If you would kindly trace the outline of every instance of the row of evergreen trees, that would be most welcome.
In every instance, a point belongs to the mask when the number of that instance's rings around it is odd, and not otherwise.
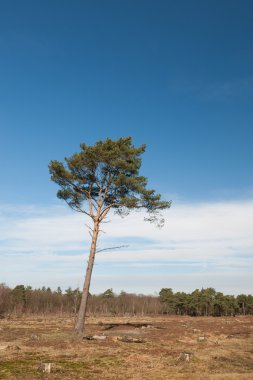
[[[168,288],[164,288],[159,292],[159,296],[153,296],[130,294],[123,291],[117,296],[112,289],[108,289],[103,293],[99,295],[89,295],[88,314],[93,315],[142,315],[169,314],[199,316],[219,316],[242,315],[253,314],[253,296],[242,294],[237,296],[225,295],[212,288],[200,289],[196,289],[191,293],[179,292],[173,293],[172,289]],[[0,284],[0,315],[22,315],[23,313],[40,314],[67,314],[72,315],[77,313],[81,298],[81,293],[79,289],[73,289],[69,288],[63,292],[59,286],[54,292],[49,288],[33,289],[29,286],[19,285],[12,289],[3,284]]]
[[[179,292],[173,293],[172,288],[162,288],[158,296],[163,304],[163,312],[183,315],[200,316],[206,316],[213,315],[211,316],[234,315],[239,314],[244,315],[249,314],[253,314],[253,296],[249,295],[241,294],[237,296],[229,295],[225,295],[221,292],[216,292],[215,288],[197,289],[191,293]]]

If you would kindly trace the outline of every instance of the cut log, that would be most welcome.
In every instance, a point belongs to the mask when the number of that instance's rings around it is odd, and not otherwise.
[[[119,337],[116,339],[122,342],[129,343],[145,343],[145,341],[141,339],[137,338],[127,337],[129,336],[125,336],[121,337]]]
[[[5,349],[9,351],[13,351],[17,352],[21,350],[21,348],[19,346],[15,345],[8,345]]]
[[[94,335],[92,336],[83,336],[83,339],[88,340],[101,340],[101,341],[106,339],[108,337],[104,335]]]
[[[138,328],[152,328],[153,326],[152,324],[148,323],[132,323],[129,322],[125,323],[114,323],[106,325],[102,324],[102,325],[106,326],[104,328],[104,330],[109,330],[116,327],[121,327],[128,326]],[[158,328],[160,327],[155,327]]]

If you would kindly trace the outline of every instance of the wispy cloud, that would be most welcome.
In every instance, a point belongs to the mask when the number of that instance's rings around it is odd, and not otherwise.
[[[253,200],[189,204],[176,202],[166,214],[166,223],[164,228],[160,230],[145,222],[141,213],[130,214],[125,220],[112,215],[111,222],[102,226],[106,233],[100,235],[99,248],[103,248],[125,244],[129,246],[126,248],[98,253],[94,270],[92,291],[96,292],[112,286],[118,291],[122,289],[147,293],[158,290],[163,286],[188,290],[195,287],[212,286],[235,293],[242,292],[250,292],[250,279],[253,273],[253,237],[252,233],[253,221]],[[12,286],[18,283],[24,283],[36,286],[48,285],[54,287],[58,286],[82,286],[84,272],[89,249],[89,235],[84,223],[88,222],[82,215],[70,212],[64,205],[51,207],[2,205],[0,209],[0,280]]]

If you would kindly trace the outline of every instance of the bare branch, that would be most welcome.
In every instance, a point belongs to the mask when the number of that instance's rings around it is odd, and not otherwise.
[[[111,250],[118,249],[130,246],[128,245],[120,245],[122,246],[118,246],[106,248],[97,250],[96,253],[99,253],[103,251]]]
[[[100,185],[99,187],[100,187],[98,198],[98,204],[100,207],[101,208],[103,204],[102,194],[103,192],[103,186]]]
[[[71,203],[66,200],[65,201],[69,206],[72,210],[82,213],[86,214],[88,216],[92,217],[89,213],[84,210],[83,210],[79,207],[75,205],[75,207],[72,206]]]
[[[98,206],[96,199],[92,198],[92,204],[93,208],[97,211],[98,209],[97,205]]]
[[[88,197],[89,207],[89,212],[92,218],[94,218],[93,207],[92,200],[90,196]]]
[[[93,231],[93,229],[87,224],[84,225],[91,231]]]
[[[117,203],[113,203],[109,205],[102,210],[100,214],[99,220],[101,221],[105,218],[111,207],[115,206],[119,206],[119,204]]]
[[[108,191],[108,185],[105,189],[103,197],[103,201],[102,204],[103,204],[106,198]]]

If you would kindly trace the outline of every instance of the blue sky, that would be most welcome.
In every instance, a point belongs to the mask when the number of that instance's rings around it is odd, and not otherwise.
[[[54,217],[65,218],[68,226],[74,216],[55,198],[56,186],[49,181],[48,162],[52,159],[62,159],[78,150],[80,142],[90,144],[107,137],[115,138],[131,135],[136,145],[147,143],[147,150],[143,158],[143,174],[148,176],[150,185],[173,201],[173,210],[168,215],[168,222],[163,232],[167,237],[166,243],[156,236],[152,245],[166,252],[158,263],[154,252],[148,260],[144,254],[139,261],[126,264],[124,257],[132,254],[122,250],[114,261],[106,253],[95,269],[93,283],[95,292],[111,287],[148,293],[158,291],[163,286],[188,289],[210,285],[236,293],[235,279],[251,277],[253,243],[248,236],[248,225],[253,227],[250,211],[253,194],[252,168],[253,64],[253,1],[108,1],[23,1],[11,0],[0,4],[0,102],[1,210],[2,236],[0,236],[1,280],[12,286],[25,280],[33,286],[51,285],[74,286],[82,284],[81,264],[83,248],[88,249],[86,231],[76,237],[66,228],[67,241],[56,246],[58,230],[50,239],[49,234]],[[182,254],[183,235],[175,231],[177,238],[172,237],[171,226],[181,218],[175,213],[183,208],[187,216],[191,207],[196,207],[197,220],[192,210],[188,219],[188,232],[193,222],[197,227],[203,216],[207,227],[219,208],[227,218],[222,221],[227,224],[241,213],[241,234],[235,242],[236,227],[233,235],[213,236],[214,241],[223,240],[223,248],[216,246],[209,252],[211,235],[189,236],[188,241],[196,241],[194,245]],[[132,233],[116,236],[112,230],[108,245],[125,239],[132,242],[130,250],[147,252],[151,243],[147,241],[150,232],[140,223],[140,240]],[[43,243],[37,230],[30,235],[23,225],[30,226],[34,218],[44,229],[44,239],[52,244],[41,250],[37,245]],[[222,252],[229,265],[222,271],[215,258]],[[173,267],[169,250],[172,245],[179,260]],[[65,252],[65,262],[58,259],[63,246],[73,246]],[[143,276],[140,282],[130,275],[140,269]],[[233,264],[224,248],[231,246],[233,253]],[[66,258],[73,263],[73,272],[69,274]],[[204,238],[206,245],[203,254],[198,253]],[[29,256],[32,267],[28,270],[24,264]],[[250,291],[249,281],[242,286],[242,291]],[[15,276],[9,273],[16,264]],[[240,262],[240,272],[233,271]],[[154,265],[156,275],[151,281]],[[124,227],[130,231],[129,221]],[[217,225],[210,223],[214,231]],[[207,283],[208,273],[212,279]]]

